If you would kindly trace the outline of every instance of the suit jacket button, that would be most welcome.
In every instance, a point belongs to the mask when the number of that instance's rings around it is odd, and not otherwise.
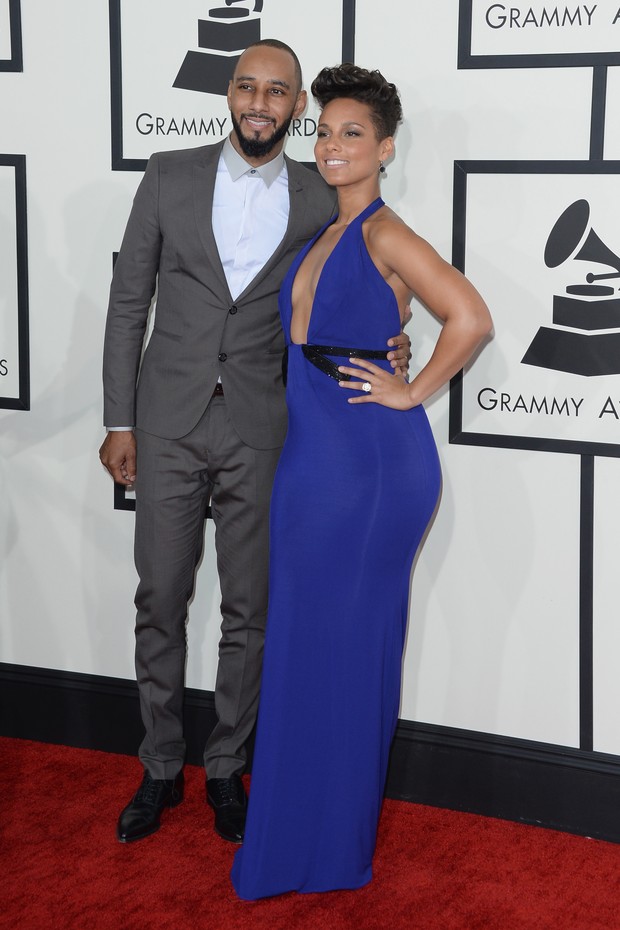
[[[223,352],[218,355],[218,359],[221,363],[222,362],[226,361],[227,357],[227,354]]]
[[[230,306],[229,313],[232,315],[236,314],[238,310],[238,309],[234,304],[231,308]]]

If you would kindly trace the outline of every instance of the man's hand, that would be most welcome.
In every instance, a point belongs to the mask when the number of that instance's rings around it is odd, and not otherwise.
[[[136,444],[133,431],[109,431],[99,451],[100,460],[115,482],[127,486],[132,485],[136,478]]]
[[[409,336],[402,331],[398,336],[393,337],[388,340],[388,346],[394,347],[394,351],[387,354],[387,358],[393,368],[398,370],[395,372],[406,378],[408,374],[409,361],[411,358],[411,342]]]

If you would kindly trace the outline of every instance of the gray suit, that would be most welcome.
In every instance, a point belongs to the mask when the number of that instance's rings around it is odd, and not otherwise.
[[[223,142],[212,146],[153,155],[139,186],[115,268],[107,320],[104,355],[104,422],[107,427],[136,425],[137,454],[135,558],[140,581],[136,595],[136,667],[146,735],[139,755],[153,778],[173,778],[183,763],[182,705],[187,604],[201,550],[205,506],[211,493],[222,598],[222,633],[216,689],[218,723],[207,744],[205,763],[211,777],[228,777],[244,769],[244,744],[255,722],[267,601],[268,508],[273,476],[286,429],[286,411],[281,374],[284,340],[276,302],[281,281],[296,253],[333,213],[336,198],[316,173],[287,158],[290,210],[286,234],[270,260],[238,298],[232,300],[213,235],[211,220],[216,171]],[[157,282],[157,302],[154,328],[140,366],[148,312]],[[225,397],[211,397],[219,376]]]

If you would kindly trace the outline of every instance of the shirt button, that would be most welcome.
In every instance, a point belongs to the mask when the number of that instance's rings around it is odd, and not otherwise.
[[[229,312],[232,315],[236,314],[238,310],[238,308],[234,305],[230,307]]]
[[[251,169],[249,173],[253,175],[256,174],[256,169]]]
[[[223,352],[218,355],[218,359],[221,363],[222,362],[226,361],[227,357],[227,354]]]

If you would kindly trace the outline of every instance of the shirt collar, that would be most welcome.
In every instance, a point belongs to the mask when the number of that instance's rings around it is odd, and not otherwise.
[[[251,165],[236,151],[229,138],[227,138],[222,149],[221,156],[233,182],[237,181],[245,174],[254,170],[263,180],[268,188],[277,179],[284,169],[284,155],[283,150],[270,161],[263,165],[255,167]]]

